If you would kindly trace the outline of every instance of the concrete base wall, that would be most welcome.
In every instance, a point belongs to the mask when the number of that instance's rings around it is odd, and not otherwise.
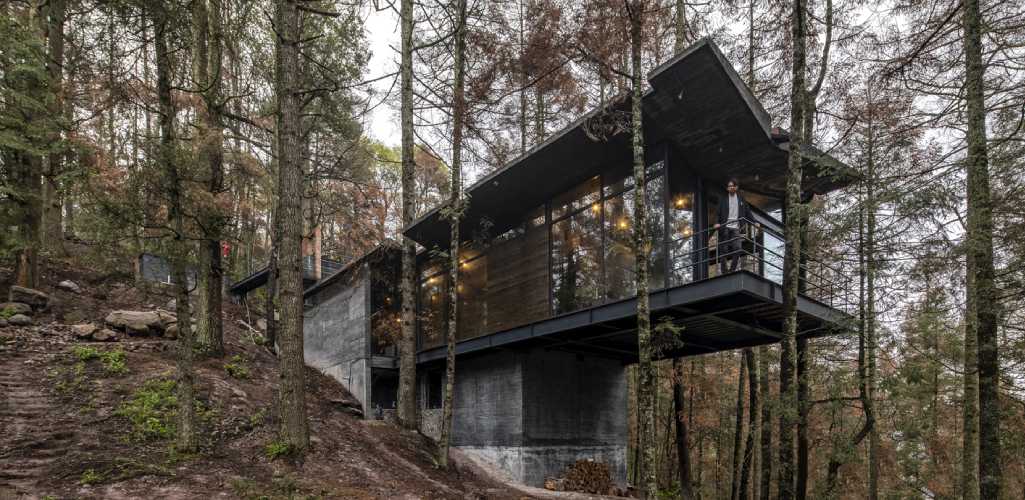
[[[535,348],[530,350],[495,352],[458,360],[456,374],[452,444],[471,458],[521,484],[541,487],[546,478],[561,476],[568,466],[581,459],[591,459],[608,464],[614,481],[622,485],[626,482],[627,413],[625,368],[619,361]],[[438,434],[441,409],[424,409],[421,416],[422,431],[427,435]]]
[[[608,465],[614,482],[620,485],[626,485],[626,445],[616,446],[511,446],[507,447],[497,446],[481,447],[459,446],[457,448],[478,463],[501,473],[512,481],[531,486],[542,486],[546,478],[561,476],[567,467],[581,459],[591,459]]]
[[[371,374],[369,302],[369,281],[364,270],[358,269],[307,299],[314,304],[304,312],[304,355],[306,364],[317,369],[338,381],[363,405],[364,415],[371,415]]]

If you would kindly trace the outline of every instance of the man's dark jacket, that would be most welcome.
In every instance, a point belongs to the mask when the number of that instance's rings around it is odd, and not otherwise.
[[[737,193],[738,205],[738,220],[738,228],[742,229],[750,222],[754,220],[752,214],[750,206],[748,202]],[[725,230],[729,214],[729,193],[720,196],[718,215],[718,223],[720,227],[721,236]]]

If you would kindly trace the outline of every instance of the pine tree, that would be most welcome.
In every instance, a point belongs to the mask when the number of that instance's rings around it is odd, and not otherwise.
[[[278,156],[278,198],[276,214],[280,231],[278,255],[279,283],[278,292],[281,316],[278,335],[280,377],[278,385],[278,400],[281,422],[280,439],[295,452],[301,454],[309,447],[309,433],[305,397],[305,367],[303,355],[303,307],[302,260],[300,251],[303,222],[301,208],[303,173],[303,143],[301,117],[301,76],[299,46],[301,42],[300,17],[295,0],[276,0],[275,26],[278,64],[281,72],[276,77]]]

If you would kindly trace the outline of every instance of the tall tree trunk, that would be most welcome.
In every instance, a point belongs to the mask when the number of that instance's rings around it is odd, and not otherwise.
[[[674,404],[677,418],[676,444],[679,462],[680,489],[682,500],[692,500],[695,496],[691,472],[690,455],[687,424],[684,413],[684,399],[686,390],[683,367],[684,363],[682,357],[675,357],[673,361],[674,374],[673,383]],[[676,0],[675,9],[675,30],[674,53],[679,54],[686,48],[687,37],[686,32],[687,28],[686,15],[686,0]],[[604,92],[604,82],[602,82],[602,89]]]
[[[979,384],[977,360],[978,352],[977,325],[975,321],[967,320],[964,327],[963,436],[963,454],[961,470],[962,496],[964,500],[980,500],[979,471]],[[965,318],[973,318],[976,313],[976,301],[971,254],[966,259],[966,305]]]
[[[459,225],[463,209],[461,194],[461,156],[463,144],[463,131],[466,109],[464,85],[465,78],[466,24],[467,9],[466,0],[456,0],[456,24],[454,46],[454,61],[452,159],[450,193],[447,216],[450,223],[449,271],[450,275],[447,336],[446,375],[444,392],[442,429],[440,438],[438,462],[441,468],[447,469],[453,417],[453,398],[455,378],[455,347],[458,330],[460,249]]]
[[[416,395],[416,347],[414,310],[416,282],[415,243],[406,236],[402,236],[401,305],[401,338],[399,344],[400,355],[399,364],[398,417],[403,426],[412,429],[418,427]],[[414,206],[415,188],[412,70],[413,30],[413,0],[401,0],[401,7],[401,151],[402,227],[411,225],[416,215]]]
[[[748,348],[743,351],[749,377],[749,422],[744,455],[740,480],[740,485],[738,498],[744,500],[757,497],[757,485],[751,481],[754,462],[757,456],[754,451],[755,437],[758,431],[758,421],[761,403],[759,391],[759,375],[756,354],[753,349]],[[752,487],[749,497],[749,483]]]
[[[303,353],[303,299],[301,248],[303,221],[301,206],[303,176],[302,163],[301,95],[300,91],[301,67],[299,62],[300,20],[295,0],[276,0],[276,13],[277,53],[280,72],[276,83],[278,106],[277,125],[279,146],[277,215],[280,232],[278,292],[281,316],[278,339],[280,376],[278,401],[281,421],[280,439],[297,453],[302,453],[309,447],[309,434],[305,400],[305,367]]]
[[[674,23],[674,53],[679,54],[686,48],[687,38],[686,2],[686,0],[676,0],[674,12],[675,16]]]
[[[874,109],[869,113],[870,121],[867,128],[868,136],[868,154],[866,184],[865,266],[866,274],[865,334],[866,340],[866,397],[863,402],[865,406],[866,422],[872,421],[872,425],[868,427],[869,449],[869,489],[868,496],[870,500],[878,500],[880,471],[879,454],[879,436],[875,424],[876,358],[877,339],[876,331],[875,284],[876,279],[875,242],[876,223],[875,174],[874,139]]]
[[[641,438],[642,475],[641,488],[646,498],[657,498],[657,491],[654,408],[655,392],[654,381],[653,350],[651,334],[649,296],[649,259],[650,237],[647,226],[645,151],[643,132],[642,99],[643,95],[642,39],[644,1],[634,0],[626,4],[630,21],[631,46],[630,50],[631,56],[632,117],[631,122],[633,165],[633,173],[635,188],[634,208],[635,214],[633,237],[637,299],[637,330],[639,361],[639,384],[638,425]]]
[[[200,120],[198,134],[202,159],[207,164],[209,179],[207,187],[214,200],[223,192],[224,177],[223,168],[223,133],[221,105],[222,71],[222,35],[221,0],[195,0],[193,4],[194,56],[193,65],[194,81],[203,96],[203,106],[198,113]],[[209,355],[218,356],[224,353],[221,304],[222,298],[223,274],[220,240],[225,220],[215,203],[204,217],[204,237],[202,241],[199,261],[198,342]]]
[[[168,218],[173,234],[169,252],[173,285],[176,291],[176,312],[178,320],[177,359],[178,378],[177,382],[178,422],[176,445],[179,451],[188,452],[194,451],[197,446],[197,423],[194,400],[193,337],[191,325],[186,268],[186,261],[188,254],[188,241],[184,232],[184,217],[182,207],[182,184],[176,159],[174,126],[176,111],[172,98],[171,64],[168,46],[168,39],[171,21],[167,6],[162,2],[156,2],[152,9],[154,17],[157,76],[157,89],[160,112],[159,122],[160,130],[160,155],[165,171],[165,188],[168,198]]]
[[[540,80],[535,84],[535,115],[534,119],[535,123],[535,144],[542,144],[545,139],[545,104],[543,91]]]
[[[673,361],[674,378],[673,388],[674,406],[676,421],[676,443],[679,466],[679,475],[681,498],[685,500],[695,499],[691,474],[691,469],[687,419],[684,411],[685,407],[684,400],[686,396],[686,390],[684,368],[684,362],[682,357],[675,357]]]
[[[278,255],[280,247],[280,229],[279,224],[280,220],[278,210],[274,209],[271,214],[270,240],[270,253],[267,268],[268,273],[265,302],[265,312],[266,328],[264,339],[266,346],[273,351],[277,353],[278,313],[278,290],[279,262]],[[278,160],[273,160],[275,179],[279,169]]]
[[[966,0],[963,4],[963,38],[966,68],[965,85],[968,124],[967,129],[967,248],[972,264],[968,269],[974,274],[968,294],[974,294],[974,315],[967,320],[973,323],[977,338],[977,355],[979,398],[979,498],[996,499],[1001,497],[1002,482],[999,401],[998,296],[994,281],[993,224],[987,145],[986,114],[984,95],[984,64],[982,56],[981,36],[983,22],[978,0]]]
[[[64,112],[63,66],[64,62],[64,32],[67,6],[65,0],[50,0],[48,12],[47,25],[48,59],[47,70],[54,96],[49,108],[51,116],[61,116]],[[42,224],[43,246],[53,251],[63,251],[62,208],[57,178],[62,170],[62,160],[65,155],[63,151],[51,151],[47,158],[47,166],[43,184],[43,217]],[[54,142],[60,141],[60,132],[56,131],[53,137]]]
[[[799,278],[800,246],[802,162],[799,152],[803,144],[803,116],[806,93],[805,86],[805,0],[794,0],[791,20],[793,50],[791,104],[791,133],[786,190],[785,237],[786,243],[784,263],[783,303],[784,327],[781,342],[780,370],[779,493],[780,500],[792,500],[795,494],[794,471],[794,439],[793,432],[798,420],[797,393],[794,381],[796,365],[797,299]]]
[[[10,170],[15,189],[12,195],[15,208],[12,220],[16,223],[17,258],[15,265],[14,284],[35,289],[39,283],[39,254],[42,241],[43,194],[42,185],[43,160],[39,153],[24,151],[9,153],[9,157],[3,159],[4,166]],[[38,31],[40,35],[45,31],[46,21],[39,16],[40,1],[30,1],[26,8],[27,21],[26,25]],[[33,99],[39,102],[45,102],[46,86],[33,82],[29,88],[22,89]],[[22,114],[25,121],[30,123],[37,120],[39,112],[33,109],[25,109]]]
[[[808,433],[809,428],[808,419],[810,408],[809,400],[810,392],[808,377],[808,338],[798,338],[797,343],[797,405],[798,415],[797,438],[797,460],[795,490],[795,499],[800,500],[805,500],[807,495],[809,468],[809,448],[810,444]]]
[[[770,401],[769,372],[769,349],[766,345],[759,348],[759,370],[760,374],[759,387],[761,404],[760,413],[760,442],[761,454],[759,462],[760,463],[759,500],[768,500],[770,496],[772,472],[772,424],[773,420],[772,411],[772,405]]]
[[[525,34],[525,16],[523,0],[517,0],[519,29],[518,36],[518,50],[520,79],[519,100],[519,117],[520,139],[520,155],[525,154],[527,147],[527,132],[528,128],[527,119],[527,89],[528,77],[525,62],[525,44],[524,40]]]
[[[731,499],[736,500],[740,494],[739,492],[741,480],[741,467],[742,457],[745,455],[744,448],[745,443],[743,439],[744,421],[744,407],[745,385],[748,374],[746,361],[743,355],[738,357],[739,361],[737,383],[737,390],[735,410],[735,420],[733,446],[733,452],[731,468]]]

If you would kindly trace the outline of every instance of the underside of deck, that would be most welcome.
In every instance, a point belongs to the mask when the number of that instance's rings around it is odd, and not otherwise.
[[[653,327],[667,317],[682,329],[676,339],[665,335],[655,340],[660,349],[659,357],[689,356],[773,343],[781,338],[783,326],[782,288],[774,282],[747,271],[737,272],[661,290],[649,294]],[[624,363],[637,362],[636,315],[636,299],[632,298],[539,321],[519,327],[459,342],[455,348],[458,355],[500,349],[541,346],[546,348],[621,359]],[[814,337],[849,330],[853,318],[839,310],[801,295],[798,301],[798,337]],[[442,346],[421,351],[417,361],[424,364],[445,358],[446,347]]]

